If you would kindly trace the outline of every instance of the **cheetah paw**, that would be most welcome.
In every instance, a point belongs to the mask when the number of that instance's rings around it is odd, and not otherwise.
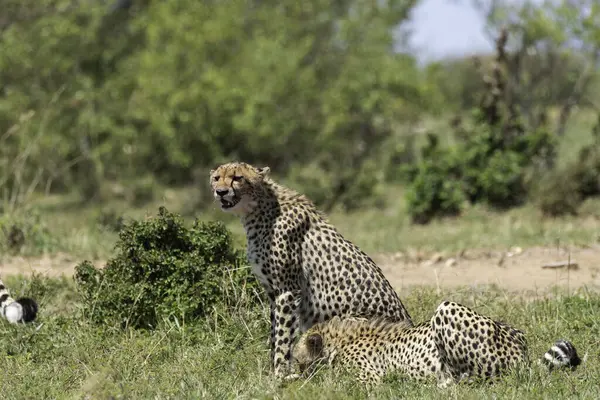
[[[288,382],[300,379],[301,377],[301,375],[299,374],[291,374],[284,376],[282,379],[283,381]]]
[[[440,389],[445,389],[451,386],[455,383],[453,379],[448,377],[448,378],[438,380],[437,387]]]

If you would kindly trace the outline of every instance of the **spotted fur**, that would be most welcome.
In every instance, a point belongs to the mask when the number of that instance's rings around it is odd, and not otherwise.
[[[20,298],[16,300],[10,296],[9,290],[5,286],[1,279],[0,282],[0,316],[11,323],[25,323],[34,321],[37,315],[38,307],[36,302],[30,298]]]
[[[293,364],[305,375],[312,372],[318,365],[325,364],[341,365],[358,373],[358,378],[362,383],[375,384],[389,372],[396,371],[415,379],[422,380],[435,377],[440,387],[463,380],[487,379],[499,376],[507,370],[527,361],[527,342],[523,332],[508,325],[483,316],[460,304],[447,301],[439,305],[430,321],[414,326],[403,323],[395,323],[378,319],[334,318],[327,322],[317,324],[302,335],[293,352]],[[551,368],[562,367],[576,368],[581,362],[573,345],[569,341],[559,340],[544,356],[544,360]]]
[[[326,321],[335,316],[379,317],[412,325],[411,319],[397,294],[372,259],[351,242],[344,238],[308,198],[275,182],[268,176],[269,168],[257,168],[246,163],[235,162],[221,165],[209,174],[214,197],[223,211],[239,214],[247,236],[247,254],[254,273],[262,284],[270,300],[271,316],[271,364],[277,377],[286,377],[289,372],[292,344],[297,336],[316,323]]]

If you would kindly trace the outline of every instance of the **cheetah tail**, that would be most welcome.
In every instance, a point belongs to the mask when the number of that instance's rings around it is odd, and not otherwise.
[[[21,322],[26,323],[34,321],[37,315],[38,307],[36,301],[30,298],[21,298],[9,303],[4,301],[4,304],[0,304],[0,313],[12,324]]]
[[[554,344],[544,355],[542,362],[551,370],[567,367],[574,371],[582,362],[582,361],[578,355],[575,347],[571,342],[561,339],[554,343]]]

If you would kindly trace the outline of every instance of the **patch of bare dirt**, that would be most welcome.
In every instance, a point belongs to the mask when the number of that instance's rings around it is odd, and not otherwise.
[[[382,255],[374,258],[395,288],[400,289],[416,285],[425,285],[449,288],[463,286],[495,285],[501,288],[512,291],[533,290],[544,290],[554,287],[561,287],[573,289],[583,287],[600,287],[600,246],[596,245],[591,247],[570,249],[541,247],[535,247],[527,249],[513,248],[508,251],[496,251],[474,250],[464,251],[457,254],[436,254],[402,253]]]
[[[514,248],[506,251],[467,250],[454,254],[435,253],[425,254],[414,252],[378,255],[375,259],[396,290],[416,285],[423,285],[450,288],[461,286],[495,285],[508,291],[538,290],[543,291],[555,286],[573,289],[585,286],[591,288],[600,288],[600,244],[591,247],[570,249],[542,247],[535,247],[526,249]],[[38,257],[5,257],[0,260],[0,275],[40,273],[47,276],[73,275],[74,268],[82,259],[62,253]],[[105,265],[105,260],[93,260],[94,265],[101,267]],[[569,259],[571,265],[556,266],[561,263],[568,264]]]
[[[38,257],[7,256],[0,258],[0,276],[20,274],[28,275],[34,273],[39,273],[46,276],[55,277],[63,275],[72,276],[76,265],[83,260],[65,253],[58,253],[56,254],[46,255]],[[91,260],[97,266],[104,266],[106,261],[98,260]]]

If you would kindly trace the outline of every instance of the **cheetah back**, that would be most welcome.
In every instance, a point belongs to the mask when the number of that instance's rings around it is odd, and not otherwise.
[[[390,371],[397,371],[409,377],[421,380],[430,377],[436,377],[440,386],[466,378],[488,378],[500,375],[507,369],[527,360],[527,344],[523,332],[508,325],[483,316],[464,306],[451,302],[444,302],[439,305],[430,321],[414,326],[401,322],[392,322],[381,319],[341,319],[337,317],[314,326],[303,335],[294,351],[294,361],[300,369],[310,371],[311,365],[327,359],[330,364],[334,360],[345,367],[358,371],[360,382],[375,383]]]

